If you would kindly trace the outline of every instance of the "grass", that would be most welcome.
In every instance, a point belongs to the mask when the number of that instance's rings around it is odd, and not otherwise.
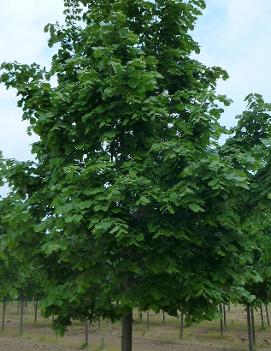
[[[204,322],[198,325],[193,325],[184,329],[183,335],[183,339],[179,341],[179,330],[180,320],[166,315],[165,325],[160,314],[150,313],[150,324],[148,329],[145,314],[142,323],[139,322],[137,311],[134,315],[135,320],[134,327],[134,351],[141,351],[163,350],[220,351],[224,350],[233,351],[242,351],[247,350],[246,316],[241,306],[233,306],[231,310],[228,314],[227,325],[227,329],[222,337],[220,334],[219,320],[211,322]],[[20,346],[27,342],[32,348],[27,349],[27,351],[32,351],[36,350],[35,345],[41,345],[51,351],[60,351],[87,350],[96,351],[100,350],[115,351],[119,351],[120,347],[120,323],[111,324],[106,321],[102,321],[100,330],[97,323],[89,328],[89,340],[90,346],[84,345],[84,326],[79,321],[75,321],[63,338],[57,337],[51,329],[51,319],[44,319],[39,315],[37,326],[33,324],[34,314],[32,303],[28,305],[28,310],[24,316],[24,322],[25,326],[23,336],[19,336],[19,316],[17,312],[17,306],[10,303],[7,307],[6,326],[5,330],[0,334],[0,344],[2,339],[12,339],[18,347],[13,351],[21,351]],[[261,328],[260,315],[258,310],[255,314],[257,336],[257,340],[259,351],[265,351],[270,350],[271,341],[270,328]]]

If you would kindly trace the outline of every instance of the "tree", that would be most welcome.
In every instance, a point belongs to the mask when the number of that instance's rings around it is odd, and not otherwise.
[[[45,270],[41,268],[40,251],[39,253],[41,238],[34,229],[36,223],[29,210],[25,201],[23,201],[11,192],[5,198],[0,201],[0,233],[1,237],[0,254],[2,263],[1,268],[1,296],[4,302],[8,299],[13,299],[18,298],[18,302],[21,307],[21,321],[20,325],[21,333],[23,332],[23,310],[25,302],[44,295],[45,285]]]
[[[255,342],[255,338],[253,330],[254,326],[254,320],[250,316],[250,310],[255,306],[259,306],[270,301],[270,284],[271,280],[270,261],[270,208],[270,170],[271,104],[265,102],[260,94],[251,94],[246,97],[247,104],[247,108],[238,118],[238,125],[232,130],[232,134],[221,149],[223,155],[229,159],[231,163],[246,173],[250,184],[248,191],[245,191],[237,197],[240,219],[241,217],[241,227],[249,243],[248,247],[250,259],[247,260],[247,267],[244,271],[250,273],[254,272],[254,276],[248,277],[243,294],[240,294],[239,301],[247,305],[250,346],[251,351]]]
[[[45,313],[57,314],[56,325],[67,325],[78,313],[89,319],[99,315],[115,318],[123,317],[122,351],[132,350],[132,308],[162,310],[176,316],[181,309],[190,319],[212,318],[216,312],[216,306],[225,299],[234,284],[241,278],[243,262],[242,253],[247,241],[239,229],[239,220],[233,195],[236,190],[247,187],[245,172],[235,168],[217,151],[217,141],[223,131],[219,123],[223,104],[228,105],[230,100],[215,93],[216,79],[228,77],[219,67],[209,68],[189,56],[194,52],[199,52],[199,47],[189,34],[205,2],[200,0],[180,1],[166,0],[66,1],[65,26],[48,24],[46,31],[50,33],[49,46],[57,45],[58,51],[53,57],[51,69],[47,71],[36,64],[26,65],[15,63],[3,63],[1,79],[7,88],[12,87],[18,91],[19,105],[24,111],[23,118],[30,122],[29,132],[38,134],[40,140],[31,147],[37,161],[31,164],[13,163],[7,165],[7,177],[19,194],[27,199],[28,208],[37,212],[41,223],[37,230],[41,232],[45,240],[40,246],[46,269],[52,273],[49,283],[48,299],[44,306]],[[52,83],[56,77],[56,86]]]
[[[5,326],[6,303],[8,299],[15,298],[17,294],[16,287],[17,282],[18,278],[17,271],[17,261],[13,259],[10,250],[8,250],[5,244],[5,238],[7,231],[7,224],[5,220],[5,217],[10,208],[10,202],[6,199],[0,199],[0,214],[1,212],[0,221],[0,236],[1,240],[0,247],[0,270],[1,290],[0,297],[3,304],[2,311],[1,325],[1,329],[4,330]]]

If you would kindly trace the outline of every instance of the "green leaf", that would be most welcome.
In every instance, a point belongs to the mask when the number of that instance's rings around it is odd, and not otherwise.
[[[194,212],[198,213],[199,212],[204,212],[204,209],[202,207],[195,203],[191,203],[193,204],[189,204],[190,209]]]

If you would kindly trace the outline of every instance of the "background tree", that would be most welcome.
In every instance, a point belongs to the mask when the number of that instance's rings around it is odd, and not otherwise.
[[[249,252],[250,259],[247,262],[246,272],[255,272],[255,276],[247,279],[244,294],[240,294],[241,299],[253,312],[253,307],[258,306],[262,309],[261,303],[268,303],[270,299],[270,257],[269,253],[270,249],[270,222],[269,218],[270,208],[270,166],[271,104],[265,102],[260,94],[251,94],[246,97],[247,105],[247,109],[238,117],[238,124],[232,131],[233,133],[222,148],[222,153],[237,167],[241,169],[246,173],[250,183],[249,190],[241,193],[236,198],[239,204],[239,212],[241,220],[241,227],[247,238],[250,247]],[[252,350],[255,343],[255,338],[253,330],[253,315],[252,320],[248,323],[252,328],[252,335],[249,337],[251,341],[250,350]]]
[[[45,270],[41,268],[41,263],[39,250],[40,236],[34,231],[35,221],[31,215],[26,203],[19,198],[14,193],[10,192],[9,195],[0,202],[1,213],[0,218],[0,222],[1,244],[0,248],[1,256],[3,260],[3,264],[1,268],[3,275],[1,282],[1,293],[5,299],[17,299],[20,305],[21,317],[20,329],[22,334],[23,328],[23,312],[24,306],[27,301],[32,301],[44,295],[45,277],[43,273]]]
[[[17,90],[24,117],[30,124],[29,132],[38,134],[39,140],[32,148],[36,163],[7,163],[7,176],[17,194],[26,200],[28,210],[41,224],[35,227],[38,248],[35,254],[41,258],[48,275],[48,298],[44,303],[45,314],[57,314],[56,326],[66,326],[77,311],[89,319],[99,315],[123,319],[122,351],[132,350],[132,308],[163,310],[175,316],[180,309],[191,319],[211,318],[215,315],[218,303],[224,301],[235,284],[242,285],[242,269],[246,260],[243,255],[247,241],[240,228],[240,220],[233,197],[236,190],[247,188],[246,173],[219,153],[217,141],[223,131],[218,121],[224,106],[230,104],[226,97],[217,95],[215,91],[217,78],[227,78],[227,74],[218,67],[208,68],[190,56],[200,48],[190,35],[204,2],[199,0],[181,1],[168,0],[90,1],[65,1],[65,26],[48,24],[46,31],[50,33],[49,46],[57,45],[57,53],[53,56],[51,68],[47,71],[36,64],[28,65],[13,63],[2,63],[1,82]],[[57,85],[52,83],[56,77]]]

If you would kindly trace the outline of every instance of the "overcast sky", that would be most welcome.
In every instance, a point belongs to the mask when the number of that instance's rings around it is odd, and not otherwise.
[[[262,93],[267,100],[271,100],[271,69],[270,65],[271,49],[271,0],[207,0],[207,7],[202,18],[198,22],[197,28],[194,36],[200,44],[202,51],[198,59],[209,65],[216,65],[221,66],[227,70],[231,77],[229,81],[219,84],[219,92],[225,93],[236,101],[227,111],[223,117],[222,122],[229,126],[235,123],[235,117],[243,108],[243,98],[252,91]],[[47,35],[42,32],[45,24],[56,21],[62,17],[62,0],[0,0],[1,9],[0,14],[0,62],[16,60],[25,63],[37,62],[45,65],[49,64],[52,51],[47,48]],[[5,92],[2,86],[0,92],[0,148],[3,152],[5,157],[25,160],[30,158],[30,145],[33,140],[26,133],[26,124],[21,122],[21,112],[16,106],[16,98],[12,91]]]

